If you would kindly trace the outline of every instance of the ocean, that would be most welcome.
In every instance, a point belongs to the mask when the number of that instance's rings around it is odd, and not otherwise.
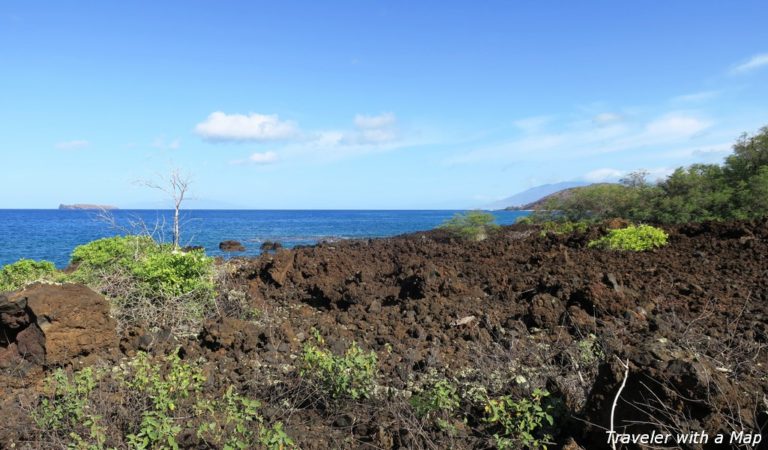
[[[314,244],[322,240],[332,240],[385,237],[435,228],[458,211],[445,210],[183,210],[181,216],[181,245],[203,246],[209,256],[255,256],[260,254],[260,245],[265,241],[276,241],[287,247]],[[112,222],[106,220],[95,211],[73,210],[0,210],[0,266],[25,258],[52,261],[60,268],[66,267],[72,250],[77,246],[103,237],[140,232],[146,229],[154,232],[156,240],[171,241],[170,226],[172,219],[172,210],[112,210]],[[512,224],[519,217],[529,213],[516,211],[494,211],[497,221],[501,225]],[[219,251],[218,244],[225,240],[238,240],[247,248],[244,252],[226,253]]]

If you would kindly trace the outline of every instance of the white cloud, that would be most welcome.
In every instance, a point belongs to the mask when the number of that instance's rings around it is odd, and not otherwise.
[[[163,137],[159,137],[154,139],[151,145],[155,148],[159,149],[168,150],[175,150],[181,147],[181,142],[179,138],[168,141]]]
[[[233,114],[229,115],[222,112],[214,112],[203,122],[196,126],[195,131],[204,138],[211,141],[249,141],[292,140],[295,147],[318,148],[379,146],[392,143],[400,139],[397,127],[397,117],[392,113],[384,113],[377,115],[369,115],[359,114],[354,117],[354,128],[346,131],[326,130],[301,133],[294,122],[281,121],[277,115],[252,114],[248,115]]]
[[[268,151],[261,153],[254,153],[248,158],[248,162],[255,164],[262,165],[271,164],[277,162],[278,158],[278,154],[272,151]]]
[[[279,159],[278,154],[273,151],[269,151],[265,152],[258,152],[254,153],[247,158],[242,160],[237,160],[230,162],[233,164],[243,165],[247,164],[258,165],[267,165],[276,163]]]
[[[582,178],[586,181],[594,183],[609,182],[616,182],[633,171],[622,170],[611,168],[600,168],[592,171],[584,175]],[[673,171],[675,170],[667,167],[656,167],[658,168],[647,169],[643,169],[647,174],[646,180],[652,183],[663,179],[669,176]]]
[[[532,133],[540,130],[553,120],[551,116],[533,116],[531,117],[525,118],[514,121],[513,124],[518,128],[527,133]]]
[[[281,148],[281,156],[285,159],[311,159],[327,161],[373,153],[389,151],[409,146],[425,145],[424,140],[415,140],[413,136],[403,133],[397,125],[397,117],[390,112],[376,116],[357,114],[353,120],[354,128],[335,130],[320,130],[310,133],[305,133],[302,138],[291,143]]]
[[[724,144],[714,145],[710,146],[696,149],[691,152],[691,156],[712,157],[721,157],[731,153],[734,146],[730,143],[722,143]]]
[[[81,149],[89,146],[90,142],[86,140],[71,140],[69,141],[65,141],[59,142],[55,144],[55,148],[62,150],[68,150]]]
[[[213,141],[263,141],[287,139],[296,136],[298,131],[296,125],[289,121],[281,121],[277,115],[267,115],[252,113],[248,115],[238,114],[228,114],[218,111],[209,115],[207,119],[195,126],[195,132],[205,139]]]
[[[705,91],[689,94],[677,96],[672,99],[673,102],[683,103],[687,103],[700,102],[712,99],[720,95],[720,91],[712,90],[714,91]]]
[[[323,147],[331,147],[335,146],[340,145],[344,142],[345,138],[345,133],[340,131],[324,131],[317,133],[313,136],[312,143],[313,145]]]
[[[732,142],[721,142],[710,144],[693,146],[665,151],[659,155],[659,157],[670,158],[683,158],[690,159],[694,157],[705,157],[710,159],[724,156],[732,151]]]
[[[377,129],[394,126],[396,122],[396,118],[394,114],[390,113],[383,113],[381,114],[372,116],[359,114],[355,116],[354,121],[355,126],[360,129]]]
[[[626,172],[621,170],[609,168],[602,168],[591,171],[583,176],[584,180],[595,183],[600,182],[615,181],[622,177]]]
[[[399,138],[396,128],[397,119],[393,113],[383,113],[381,114],[372,116],[359,114],[355,116],[354,123],[356,127],[355,131],[340,134],[340,139],[337,139],[336,144],[357,145],[379,145],[395,141]]]
[[[608,112],[604,112],[596,115],[592,119],[593,123],[599,126],[603,126],[613,124],[619,122],[623,120],[623,118],[620,114]]]
[[[504,162],[546,162],[554,158],[575,160],[582,158],[611,153],[633,151],[645,153],[663,150],[672,150],[683,144],[700,139],[706,135],[702,133],[713,124],[709,121],[686,112],[675,111],[647,120],[644,125],[623,120],[599,126],[592,121],[580,121],[560,124],[560,132],[548,132],[530,133],[520,138],[494,144],[455,154],[444,160],[449,165],[495,161]]]
[[[394,130],[378,129],[366,129],[361,132],[358,136],[358,143],[367,144],[379,144],[393,141],[397,139],[397,135]]]
[[[388,112],[376,115],[356,114],[348,127],[340,129],[300,130],[294,123],[281,121],[277,115],[266,116],[257,114],[243,115],[229,115],[216,111],[204,122],[196,125],[196,132],[209,141],[261,141],[283,139],[283,143],[272,151],[254,154],[248,159],[229,161],[233,164],[270,164],[277,161],[304,160],[333,160],[376,152],[381,152],[424,143],[407,139],[398,126],[398,120],[394,113]]]
[[[754,56],[748,61],[735,67],[731,71],[732,74],[739,74],[749,72],[764,66],[768,65],[768,53],[763,53]]]
[[[652,121],[646,125],[646,133],[649,137],[682,138],[693,136],[709,127],[709,123],[697,118],[675,113],[671,113]]]
[[[455,155],[447,159],[447,164],[460,164],[487,161],[512,161],[529,160],[546,161],[553,157],[570,156],[583,152],[591,154],[604,152],[608,147],[618,144],[628,133],[628,127],[624,124],[618,123],[601,127],[588,126],[555,133],[534,133],[521,138],[473,150],[467,153]]]
[[[661,167],[655,168],[645,170],[648,172],[647,181],[652,182],[656,182],[662,180],[666,178],[673,173],[675,169],[667,167]]]

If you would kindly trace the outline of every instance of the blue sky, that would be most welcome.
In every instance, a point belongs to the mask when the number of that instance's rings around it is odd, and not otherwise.
[[[0,3],[0,208],[54,208],[60,203],[105,203],[123,207],[154,206],[163,196],[135,182],[160,177],[176,167],[190,175],[195,199],[187,205],[286,209],[319,208],[381,209],[413,208],[465,208],[481,206],[536,185],[569,180],[612,181],[628,171],[643,168],[660,177],[679,166],[697,162],[720,162],[742,131],[752,133],[768,123],[768,4],[764,1],[587,2],[427,1],[223,1],[49,2],[6,0]]]

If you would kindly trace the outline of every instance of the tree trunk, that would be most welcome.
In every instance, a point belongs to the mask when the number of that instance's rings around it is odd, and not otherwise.
[[[173,232],[173,240],[174,250],[178,250],[179,248],[180,235],[179,218],[179,204],[176,204],[174,215]]]

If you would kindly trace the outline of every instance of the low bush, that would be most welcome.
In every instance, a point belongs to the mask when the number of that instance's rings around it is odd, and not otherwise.
[[[509,396],[503,396],[496,399],[488,399],[485,406],[485,422],[494,425],[498,428],[498,432],[493,435],[496,445],[499,450],[525,448],[546,450],[548,445],[552,440],[552,431],[554,427],[554,418],[558,408],[558,402],[545,390],[535,389],[532,393],[530,398],[515,400]]]
[[[0,270],[0,292],[13,291],[21,288],[28,284],[37,281],[55,281],[60,277],[53,263],[48,261],[38,261],[27,259],[22,259],[14,263],[3,266]]]
[[[465,239],[475,241],[481,241],[488,237],[489,233],[500,227],[495,222],[495,218],[492,214],[480,211],[471,211],[464,213],[458,213],[438,227]]]
[[[534,220],[531,216],[527,215],[528,216],[522,216],[518,217],[515,221],[515,224],[528,225],[532,225],[536,222]]]
[[[567,221],[551,221],[542,223],[540,235],[545,236],[550,233],[557,235],[569,234],[577,232],[584,233],[587,229],[588,225],[586,221],[580,221],[574,222],[565,220]]]
[[[589,242],[588,247],[593,248],[600,248],[619,251],[645,251],[664,246],[668,244],[668,235],[664,230],[647,225],[638,225],[620,229],[610,230],[608,235],[596,240]]]
[[[413,395],[410,399],[410,403],[417,418],[433,421],[439,429],[446,431],[452,434],[456,433],[456,428],[453,422],[455,412],[461,405],[460,397],[456,386],[448,380],[444,379],[439,379],[423,390]]]
[[[126,235],[99,239],[77,247],[72,251],[70,264],[78,265],[82,269],[87,268],[93,270],[106,269],[116,265],[125,267],[131,266],[145,255],[153,251],[158,244],[150,237],[138,235]]]
[[[565,220],[575,222],[587,220],[596,221],[613,217],[620,217],[625,218],[629,217],[637,207],[639,200],[640,193],[644,191],[642,187],[630,187],[625,185],[600,183],[587,186],[573,188],[556,195],[550,196],[545,200],[543,205],[529,216],[535,222],[561,221]]]
[[[75,248],[71,257],[71,263],[77,267],[73,276],[87,282],[116,271],[122,271],[135,277],[138,282],[145,283],[151,291],[161,292],[172,295],[181,295],[200,290],[212,291],[212,259],[206,257],[203,250],[194,250],[187,252],[175,251],[171,245],[157,243],[148,236],[118,236],[94,241]]]
[[[113,299],[116,307],[116,315],[121,325],[138,323],[143,326],[169,329],[176,334],[195,334],[200,321],[214,309],[213,305],[215,293],[214,284],[213,259],[205,256],[203,249],[184,252],[176,250],[171,245],[156,243],[152,238],[145,236],[120,236],[97,240],[78,247],[72,252],[71,264],[76,267],[68,280],[84,283]]]
[[[354,341],[343,356],[334,355],[330,350],[319,348],[325,343],[317,332],[315,338],[318,345],[306,344],[303,349],[300,375],[316,385],[332,399],[348,398],[354,400],[370,397],[373,391],[377,369],[377,357],[374,351],[366,353]]]
[[[51,440],[70,439],[70,447],[81,448],[102,448],[107,438],[101,417],[93,412],[90,397],[96,386],[96,376],[92,368],[86,368],[70,377],[64,370],[59,368],[45,380],[44,386],[45,394],[40,400],[38,407],[31,414],[34,422]]]
[[[174,354],[163,359],[154,358],[140,352],[135,358],[110,371],[97,371],[87,368],[68,376],[61,368],[46,379],[46,389],[31,415],[46,443],[68,448],[86,449],[121,448],[146,449],[179,449],[179,438],[186,433],[186,440],[197,439],[194,448],[246,449],[260,446],[272,450],[281,450],[295,447],[293,441],[284,431],[280,422],[268,427],[259,413],[260,402],[240,395],[231,386],[220,396],[203,389],[206,378],[199,362],[185,362]]]
[[[145,283],[151,291],[161,293],[167,296],[179,296],[197,292],[212,295],[214,290],[212,275],[212,259],[205,256],[203,251],[197,250],[186,253],[169,251],[171,249],[162,249],[148,255],[137,263],[131,272],[140,282]]]
[[[418,417],[428,417],[434,414],[444,414],[449,415],[455,411],[460,405],[460,399],[456,387],[447,380],[438,380],[433,385],[421,392],[412,396],[410,400],[415,412]]]
[[[598,340],[597,335],[590,333],[584,338],[577,341],[578,354],[578,358],[582,364],[589,366],[593,365],[605,358],[605,354],[603,349]]]

